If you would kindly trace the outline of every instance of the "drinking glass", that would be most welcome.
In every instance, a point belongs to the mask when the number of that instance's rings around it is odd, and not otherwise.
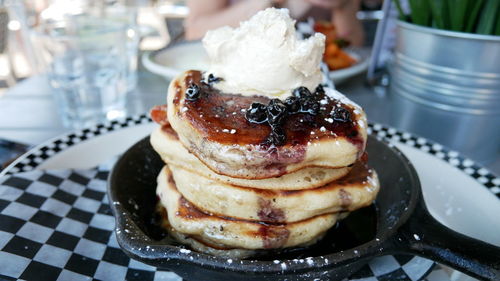
[[[70,127],[77,128],[88,126],[107,119],[116,119],[124,116],[127,88],[128,88],[129,60],[127,41],[128,26],[124,22],[100,18],[86,14],[68,15],[57,19],[42,23],[38,31],[38,35],[42,49],[42,56],[48,67],[48,76],[49,82],[54,91],[56,100],[65,125]]]
[[[118,22],[127,25],[126,36],[126,54],[128,59],[127,74],[127,91],[130,91],[136,88],[137,84],[138,53],[139,47],[140,35],[139,26],[137,22],[137,6],[133,5],[132,1],[129,0],[122,3],[111,2],[107,4],[101,3],[100,5],[87,7],[85,10],[86,13],[95,15],[100,18],[104,18],[109,21]]]

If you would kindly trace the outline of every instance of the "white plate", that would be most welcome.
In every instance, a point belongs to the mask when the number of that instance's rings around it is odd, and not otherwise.
[[[29,171],[35,169],[82,169],[91,168],[107,161],[111,158],[124,152],[132,145],[150,133],[155,126],[146,115],[131,117],[121,121],[114,121],[64,135],[49,140],[35,147],[21,156],[0,172],[0,176],[20,172]]]
[[[208,70],[208,57],[200,41],[195,41],[191,42],[185,42],[171,46],[149,53],[142,54],[142,62],[145,68],[154,73],[163,76],[168,80],[172,79],[176,76],[184,71],[193,69],[200,70]]]
[[[366,47],[350,47],[343,50],[356,60],[355,64],[347,68],[331,71],[328,70],[325,63],[322,67],[322,70],[330,80],[334,82],[336,85],[340,84],[349,78],[361,73],[367,69],[370,61],[371,49]],[[313,28],[314,24],[314,20],[310,17],[307,21],[303,22],[299,22],[297,25],[297,33],[300,39],[307,38],[313,34],[316,33]]]
[[[164,77],[169,81],[184,71],[193,69],[202,70],[207,70],[209,64],[207,55],[200,40],[191,42],[184,42],[174,45],[152,52],[143,54],[142,59],[142,63],[147,70]],[[366,70],[368,66],[370,50],[365,48],[349,48],[345,51],[357,61],[353,66],[343,69],[332,71],[327,71],[327,75],[335,84],[339,84],[347,79],[360,73]]]
[[[387,140],[392,144],[398,147],[413,163],[419,175],[422,185],[425,201],[432,215],[445,225],[464,234],[486,241],[492,244],[500,246],[500,200],[500,179],[493,176],[490,172],[471,161],[462,157],[457,153],[449,150],[431,141],[376,124],[372,124],[368,130],[373,135]],[[51,169],[90,168],[98,165],[122,153],[130,146],[150,133],[156,125],[152,123],[148,117],[142,116],[132,117],[120,122],[116,121],[58,137],[34,148],[22,156],[1,172],[0,176],[35,169]],[[453,273],[453,280],[471,280],[458,273]],[[431,279],[432,275],[427,280],[437,281],[443,279]]]
[[[350,56],[356,60],[355,64],[347,68],[332,71],[328,71],[328,78],[330,79],[337,85],[343,82],[349,78],[361,73],[365,71],[368,67],[369,63],[369,59],[371,51],[369,48],[358,48],[353,47],[345,49],[345,50]]]

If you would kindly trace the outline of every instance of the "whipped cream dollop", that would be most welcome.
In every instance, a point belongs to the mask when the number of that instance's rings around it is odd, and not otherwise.
[[[209,57],[210,65],[208,72],[224,79],[215,86],[226,93],[237,93],[245,95],[263,95],[273,97],[286,98],[296,87],[305,86],[312,92],[322,80],[322,75],[320,69],[320,64],[324,50],[325,38],[323,34],[317,33],[305,40],[298,39],[295,32],[295,21],[291,19],[287,9],[268,8],[255,14],[250,20],[241,23],[238,28],[232,28],[227,26],[207,32],[202,41]]]

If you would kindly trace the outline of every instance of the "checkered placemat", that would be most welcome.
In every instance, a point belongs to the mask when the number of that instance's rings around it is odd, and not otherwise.
[[[159,280],[178,281],[183,280],[172,272],[161,271],[153,267],[131,259],[122,252],[117,243],[114,233],[114,218],[111,213],[106,194],[106,181],[108,174],[108,167],[86,170],[44,171],[37,170],[8,176],[0,178],[0,280],[87,280],[91,279],[106,280]],[[351,280],[376,281],[381,280],[419,280],[431,267],[433,263],[423,258],[407,256],[385,256],[372,261],[353,276]],[[432,280],[450,280],[443,270],[436,266],[430,276],[440,277]]]
[[[117,243],[114,233],[114,218],[111,213],[105,192],[108,172],[98,169],[77,171],[57,171],[51,172],[33,171],[2,178],[0,184],[0,280],[14,280],[18,278],[28,280],[88,280],[92,278],[102,280],[160,280],[177,281],[182,279],[173,273],[164,271],[157,271],[156,268],[131,259],[122,252]]]
[[[500,178],[495,175],[479,164],[461,155],[456,151],[447,148],[440,144],[422,137],[417,136],[406,132],[399,131],[394,128],[385,126],[377,123],[370,123],[367,132],[371,135],[392,144],[400,143],[420,150],[437,158],[447,162],[451,165],[464,172],[493,193],[500,199]]]

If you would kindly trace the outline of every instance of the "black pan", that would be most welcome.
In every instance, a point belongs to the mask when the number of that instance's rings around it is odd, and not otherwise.
[[[407,158],[397,149],[389,146],[373,137],[369,137],[367,149],[369,156],[369,163],[379,174],[381,189],[374,206],[354,212],[334,229],[317,245],[307,249],[298,249],[287,252],[273,253],[258,258],[233,261],[200,253],[187,251],[164,235],[154,223],[153,213],[156,201],[155,191],[157,175],[164,164],[150,145],[147,137],[130,148],[117,162],[109,178],[108,193],[113,213],[116,217],[117,240],[127,255],[148,264],[173,271],[187,280],[253,280],[257,281],[270,280],[340,280],[352,274],[374,257],[389,254],[410,254],[424,257],[452,267],[467,274],[482,280],[500,280],[500,248],[458,233],[444,226],[430,215],[423,200],[419,180],[415,170]],[[303,262],[296,258],[312,257]]]

